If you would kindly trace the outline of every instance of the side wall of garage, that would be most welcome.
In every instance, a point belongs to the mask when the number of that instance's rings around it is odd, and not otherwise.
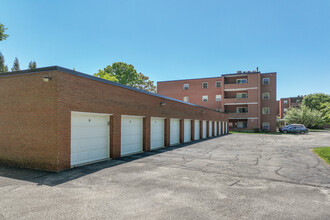
[[[0,76],[0,159],[0,163],[20,167],[26,167],[47,170],[58,170],[58,135],[62,131],[58,131],[57,124],[58,117],[57,74],[55,74],[49,82],[45,83],[42,77],[49,74],[42,72],[32,74]]]

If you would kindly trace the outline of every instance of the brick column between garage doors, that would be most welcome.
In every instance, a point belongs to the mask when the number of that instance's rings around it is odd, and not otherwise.
[[[165,139],[164,137],[165,141],[165,146],[169,147],[170,145],[170,119],[169,117],[165,119],[164,128],[165,126],[164,130],[165,134]]]
[[[113,158],[119,158],[121,155],[121,115],[115,114],[117,115],[114,115],[110,116],[110,157]]]
[[[150,149],[150,134],[151,130],[150,129],[151,123],[151,119],[150,117],[146,117],[144,118],[143,119],[143,151],[149,151]]]
[[[209,125],[210,121],[207,121],[206,126],[206,138],[209,138],[210,135],[209,134],[210,130],[209,132]]]
[[[181,119],[180,122],[180,143],[184,143],[184,119]]]

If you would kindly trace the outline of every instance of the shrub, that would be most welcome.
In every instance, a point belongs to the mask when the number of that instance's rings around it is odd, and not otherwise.
[[[321,111],[316,110],[312,110],[307,107],[303,105],[302,104],[301,108],[290,108],[287,112],[284,118],[287,123],[290,124],[304,124],[306,127],[311,128],[316,128],[321,126],[324,122]]]

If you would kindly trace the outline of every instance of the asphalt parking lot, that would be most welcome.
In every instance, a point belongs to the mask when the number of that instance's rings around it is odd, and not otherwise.
[[[82,167],[58,173],[51,173],[0,166],[0,219],[148,219],[330,219],[330,167],[309,150],[314,147],[330,146],[330,132],[312,132],[306,135],[233,134],[145,153]]]

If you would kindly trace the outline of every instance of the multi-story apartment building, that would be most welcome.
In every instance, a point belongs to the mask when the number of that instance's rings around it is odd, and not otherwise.
[[[305,96],[296,96],[298,97],[281,98],[278,102],[278,114],[281,119],[283,119],[285,114],[286,114],[287,110],[292,107],[300,107],[301,104],[304,97]]]
[[[237,73],[231,74],[224,74],[218,77],[191,79],[168,81],[162,81],[157,83],[157,93],[166,96],[203,106],[221,111],[229,114],[229,128],[232,130],[243,130],[268,129],[273,132],[276,130],[276,117],[277,113],[276,92],[276,72],[268,73],[262,73],[258,71],[251,71],[245,72],[237,71]]]

